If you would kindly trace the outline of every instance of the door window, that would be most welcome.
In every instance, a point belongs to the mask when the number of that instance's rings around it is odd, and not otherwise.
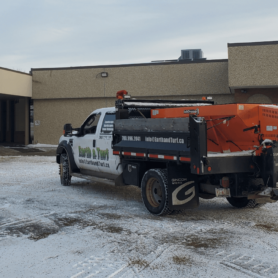
[[[84,135],[87,134],[94,134],[96,133],[97,125],[99,121],[101,115],[100,113],[98,114],[94,114],[89,117],[85,124],[84,129]]]

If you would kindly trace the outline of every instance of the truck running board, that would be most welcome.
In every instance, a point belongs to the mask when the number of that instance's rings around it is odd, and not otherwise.
[[[89,180],[96,182],[103,183],[108,185],[112,185],[115,186],[115,181],[107,179],[95,177],[93,176],[85,175],[78,173],[70,173],[70,175],[76,177],[84,179]]]

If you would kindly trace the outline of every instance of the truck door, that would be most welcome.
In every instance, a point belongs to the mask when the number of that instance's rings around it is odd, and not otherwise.
[[[114,122],[116,117],[115,112],[106,112],[106,113],[101,124],[101,128],[99,136],[99,138],[97,141],[96,152],[101,155],[97,156],[100,158],[99,163],[99,170],[102,172],[106,172],[112,174],[118,175],[122,172],[122,168],[120,165],[120,161],[119,156],[117,156],[113,155],[112,144],[113,128]]]
[[[82,126],[81,125],[80,135],[76,138],[73,141],[74,158],[76,163],[79,168],[84,169],[95,171],[99,171],[97,159],[95,149],[97,139],[97,135],[99,132],[100,127],[98,127],[98,123],[100,119],[101,115],[100,113],[96,113],[89,116]]]

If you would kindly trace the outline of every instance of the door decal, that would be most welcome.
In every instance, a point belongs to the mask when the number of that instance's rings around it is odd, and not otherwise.
[[[91,158],[91,151],[89,147],[83,148],[79,146],[78,148],[79,150],[79,157],[87,158]]]
[[[79,159],[79,163],[91,165],[94,165],[100,167],[110,168],[110,167],[109,163],[105,163],[100,161],[100,160],[104,160],[109,161],[109,151],[108,149],[102,150],[100,148],[92,149],[92,151],[89,147],[83,148],[79,146],[78,147],[79,153],[79,157],[84,159]]]
[[[98,159],[101,160],[109,160],[109,151],[108,149],[102,150],[100,148],[96,148],[98,156]],[[95,152],[94,149],[93,152]]]

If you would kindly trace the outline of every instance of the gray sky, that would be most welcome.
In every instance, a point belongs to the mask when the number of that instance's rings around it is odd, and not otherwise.
[[[78,66],[133,63],[141,63],[165,59],[175,59],[179,57],[181,49],[194,48],[201,48],[208,59],[227,59],[227,43],[278,40],[278,0],[235,0],[231,1],[223,0],[196,0],[192,1],[182,0],[86,0],[11,0],[9,1],[1,1],[0,18],[0,29],[1,33],[0,48],[0,66],[27,72],[32,68]]]

